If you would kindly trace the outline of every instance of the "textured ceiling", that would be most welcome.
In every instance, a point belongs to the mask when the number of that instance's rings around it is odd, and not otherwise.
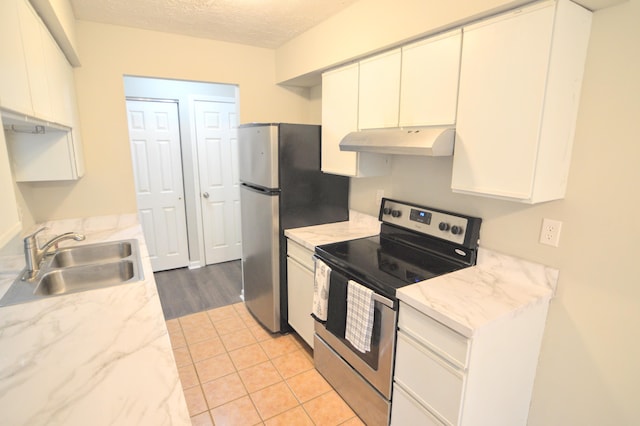
[[[269,48],[276,48],[348,6],[358,0],[70,0],[77,19],[180,34]]]

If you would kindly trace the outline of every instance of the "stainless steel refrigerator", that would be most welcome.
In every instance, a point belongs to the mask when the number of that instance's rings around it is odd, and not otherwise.
[[[286,243],[283,230],[293,228],[348,220],[348,204],[349,182],[347,177],[325,174],[320,171],[321,152],[320,137],[320,126],[278,123],[272,124],[253,123],[239,126],[238,143],[242,233],[242,268],[244,300],[249,311],[272,333],[289,330],[287,322]]]

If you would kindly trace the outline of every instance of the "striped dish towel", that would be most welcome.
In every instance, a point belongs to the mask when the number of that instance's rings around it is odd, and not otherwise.
[[[374,306],[373,291],[349,279],[347,293],[347,313],[345,334],[345,338],[360,352],[365,353],[370,351],[374,317]]]
[[[312,313],[314,317],[323,322],[326,322],[327,318],[328,302],[331,268],[322,261],[316,258],[315,263],[314,285],[313,298]]]

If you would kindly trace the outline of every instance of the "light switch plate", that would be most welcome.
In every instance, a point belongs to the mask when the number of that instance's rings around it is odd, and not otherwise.
[[[539,243],[543,244],[558,247],[559,243],[560,234],[562,225],[562,222],[556,220],[544,218],[542,224]]]

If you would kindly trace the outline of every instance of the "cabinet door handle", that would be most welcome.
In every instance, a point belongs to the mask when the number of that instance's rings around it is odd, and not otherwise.
[[[208,192],[205,192],[201,195],[205,198],[208,199],[210,195],[209,194]]]

